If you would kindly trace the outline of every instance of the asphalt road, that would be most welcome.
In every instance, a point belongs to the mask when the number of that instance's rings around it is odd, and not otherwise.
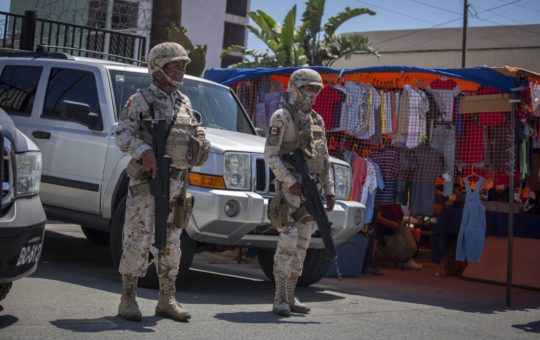
[[[226,339],[510,339],[538,339],[540,335],[540,291],[514,289],[514,304],[511,308],[504,305],[505,287],[447,277],[435,277],[428,264],[423,271],[415,272],[386,268],[383,277],[367,276],[346,279],[342,282],[327,277],[314,286],[298,289],[298,296],[312,307],[311,314],[282,318],[270,313],[273,287],[256,264],[236,264],[233,259],[207,253],[197,254],[194,268],[178,286],[177,299],[192,312],[192,320],[187,323],[179,323],[153,315],[157,291],[145,289],[138,289],[138,301],[143,314],[143,321],[139,323],[126,321],[116,316],[120,286],[119,274],[112,268],[108,247],[96,245],[87,241],[76,226],[49,224],[43,254],[39,268],[32,276],[15,282],[11,292],[1,304],[0,319],[0,339]]]

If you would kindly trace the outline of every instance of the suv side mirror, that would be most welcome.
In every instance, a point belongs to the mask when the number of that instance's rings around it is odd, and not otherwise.
[[[62,115],[86,126],[91,130],[96,131],[101,131],[103,128],[101,120],[98,114],[90,112],[90,106],[84,103],[67,100],[63,100],[63,110]]]
[[[256,132],[258,136],[265,137],[267,136],[266,131],[265,129],[259,128],[255,128]]]

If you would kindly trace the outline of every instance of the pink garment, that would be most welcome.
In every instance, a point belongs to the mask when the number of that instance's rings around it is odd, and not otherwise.
[[[367,171],[367,164],[365,160],[360,156],[356,156],[351,164],[352,170],[352,188],[349,196],[349,200],[357,201],[360,202],[362,197],[362,190],[364,183],[366,179]]]

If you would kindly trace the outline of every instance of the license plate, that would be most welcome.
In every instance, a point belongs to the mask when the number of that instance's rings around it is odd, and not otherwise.
[[[41,255],[42,247],[42,243],[39,243],[35,244],[30,244],[23,246],[20,252],[16,266],[18,267],[21,266],[34,263],[38,261]]]

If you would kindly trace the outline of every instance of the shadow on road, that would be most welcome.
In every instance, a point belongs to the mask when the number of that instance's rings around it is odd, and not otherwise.
[[[17,322],[19,320],[17,317],[10,315],[0,315],[0,329],[2,329],[10,326]]]
[[[540,333],[540,321],[536,321],[534,322],[530,322],[526,324],[521,324],[513,325],[512,327],[522,330],[526,332],[535,333]]]
[[[320,324],[320,322],[308,321],[301,321],[301,319],[297,319],[303,317],[303,315],[299,314],[292,315],[291,317],[281,317],[270,312],[235,312],[231,313],[219,313],[215,315],[216,318],[222,320],[236,323],[257,324],[299,324],[303,325],[312,324]]]
[[[114,267],[111,260],[108,246],[93,244],[82,236],[47,230],[45,235],[44,248],[40,265],[32,277],[61,281],[119,294],[121,289],[120,276]],[[210,265],[213,271],[201,270],[190,270],[184,278],[177,283],[177,297],[182,303],[197,304],[209,304],[234,305],[238,303],[240,295],[243,304],[271,304],[274,292],[273,283],[261,280],[261,274],[250,277],[246,276],[231,275],[219,272],[220,265]],[[314,287],[304,287],[298,289],[299,297],[307,302],[312,301],[329,301],[343,299],[343,297],[327,293],[323,293],[321,289]],[[157,299],[157,290],[140,288],[136,291],[138,296],[147,299]]]
[[[420,271],[409,271],[384,267],[384,276],[363,276],[356,278],[348,278],[340,282],[336,279],[325,278],[316,284],[309,287],[299,287],[296,292],[301,300],[307,302],[327,302],[345,299],[344,294],[354,295],[362,299],[359,303],[374,303],[372,299],[379,299],[431,306],[467,312],[488,314],[516,310],[540,310],[540,295],[537,291],[517,288],[513,289],[513,305],[509,307],[505,305],[505,286],[470,281],[459,278],[435,276],[434,264],[424,261],[424,269]],[[32,276],[53,280],[61,281],[119,294],[120,290],[120,275],[113,267],[108,247],[92,244],[82,236],[68,234],[47,230],[42,260],[38,269]],[[200,266],[201,270],[191,270],[177,285],[177,297],[180,302],[190,304],[208,304],[229,305],[246,304],[271,304],[274,291],[273,283],[264,280],[260,269],[237,265],[242,276],[230,269],[235,265],[205,264]],[[140,288],[137,296],[148,299],[157,299],[157,291]],[[220,317],[241,320],[242,314],[224,315]],[[537,324],[521,326],[537,329]],[[262,320],[269,316],[261,316]]]
[[[159,318],[155,317],[143,317],[142,322],[133,322],[124,320],[117,316],[108,316],[106,317],[91,319],[62,319],[51,321],[51,324],[59,328],[81,333],[94,333],[106,331],[122,330],[140,333],[155,333],[154,327],[155,327]]]

